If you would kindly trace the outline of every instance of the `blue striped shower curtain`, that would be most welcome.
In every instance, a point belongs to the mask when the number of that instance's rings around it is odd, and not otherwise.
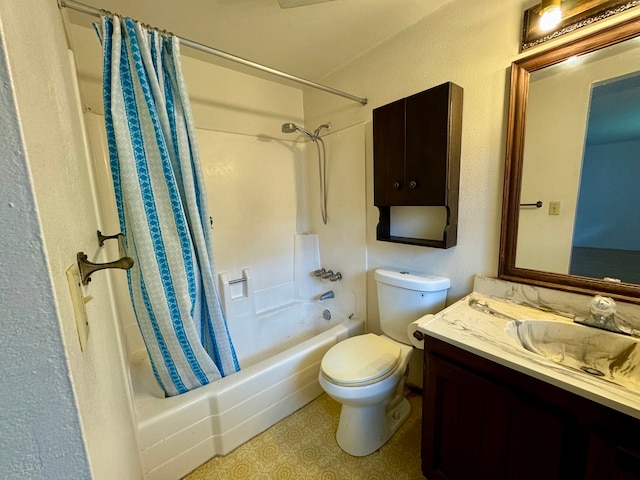
[[[190,105],[181,71],[178,39],[145,28],[134,20],[102,17],[102,29],[105,119],[111,168],[121,229],[125,235],[129,252],[136,264],[128,273],[130,295],[138,323],[148,351],[156,380],[168,396],[180,394],[237,371],[239,366],[223,314],[215,282],[210,221]]]

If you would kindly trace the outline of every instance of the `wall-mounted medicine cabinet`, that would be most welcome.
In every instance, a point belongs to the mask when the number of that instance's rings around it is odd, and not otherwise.
[[[440,248],[449,248],[457,244],[458,195],[459,184],[463,88],[453,83],[449,82],[380,107],[373,109],[374,177],[374,205],[379,209],[380,217],[377,229],[377,240]],[[443,207],[446,211],[442,235],[406,236],[396,233],[392,220],[393,208],[402,207],[403,217],[407,216],[407,207]],[[425,212],[425,208],[415,208],[414,218],[419,223]]]

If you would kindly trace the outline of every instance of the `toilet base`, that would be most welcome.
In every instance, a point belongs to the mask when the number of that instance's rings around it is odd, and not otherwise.
[[[347,453],[354,456],[366,456],[377,450],[387,442],[407,419],[410,413],[410,405],[407,399],[403,397],[401,401],[386,412],[388,404],[380,404],[356,407],[344,404],[343,403],[336,437],[337,443]]]

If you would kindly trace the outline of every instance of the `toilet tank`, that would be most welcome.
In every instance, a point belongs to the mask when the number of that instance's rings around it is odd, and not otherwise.
[[[450,280],[444,277],[423,273],[404,270],[387,268],[380,268],[375,271],[375,278],[377,286],[380,327],[383,333],[389,337],[399,342],[410,345],[407,330],[408,325],[428,313],[436,313],[445,307],[447,292],[450,286]]]

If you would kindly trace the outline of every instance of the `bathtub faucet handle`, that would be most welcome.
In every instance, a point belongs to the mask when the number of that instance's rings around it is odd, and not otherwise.
[[[323,273],[322,273],[321,277],[324,279],[328,279],[334,275],[334,273],[332,270],[328,270]]]
[[[329,280],[333,282],[342,280],[342,275],[340,272],[336,272],[335,274],[330,276],[329,279]]]
[[[326,271],[325,268],[321,268],[319,269],[314,271],[313,274],[315,277],[319,277],[323,275]]]

